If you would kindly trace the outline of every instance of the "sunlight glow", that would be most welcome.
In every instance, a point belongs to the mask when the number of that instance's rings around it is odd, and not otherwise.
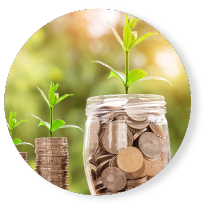
[[[164,72],[165,75],[169,77],[174,77],[179,76],[179,75],[181,72],[180,64],[180,60],[175,51],[167,49],[168,50],[161,51],[157,53],[155,57],[155,61],[157,64],[157,65],[161,67]]]
[[[109,31],[109,27],[107,24],[107,22],[114,27],[119,20],[120,14],[120,12],[113,11],[109,10],[101,10],[103,11],[95,10],[88,10],[90,11],[86,11],[84,14],[85,19],[89,22],[88,27],[88,31],[89,35],[93,38],[98,38],[105,34],[105,33],[109,33],[112,31]]]

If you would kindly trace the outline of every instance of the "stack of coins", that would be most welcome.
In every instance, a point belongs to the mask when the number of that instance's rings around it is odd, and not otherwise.
[[[68,152],[68,145],[67,138],[59,137],[55,137],[51,138],[39,138],[35,139],[36,164],[35,171],[44,178],[53,184],[57,185],[57,186],[67,190],[69,189],[68,180],[68,161],[69,157]]]
[[[100,109],[104,112],[99,112],[99,115],[94,116],[91,120],[89,130],[90,136],[88,148],[89,156],[87,163],[90,169],[90,181],[91,187],[96,195],[102,195],[111,194],[128,190],[141,185],[161,171],[169,161],[170,157],[170,147],[169,140],[160,125],[153,119],[157,118],[155,114],[147,113],[139,111],[133,105],[142,103],[141,99],[134,98],[127,101],[123,100],[123,106],[118,107],[117,112],[113,111],[116,106],[112,106],[114,100],[108,104],[104,101],[100,101]],[[108,112],[103,111],[108,110]]]
[[[27,156],[27,152],[20,152],[20,154],[24,160],[28,163]]]

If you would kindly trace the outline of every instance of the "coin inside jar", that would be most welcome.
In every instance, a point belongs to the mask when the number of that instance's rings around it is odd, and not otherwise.
[[[126,177],[123,171],[122,172],[119,168],[113,167],[108,167],[102,172],[101,177],[103,184],[106,188],[113,192],[116,192],[123,189],[126,185],[127,182]]]
[[[154,160],[158,159],[161,155],[161,147],[160,142],[158,138],[154,133],[150,132],[145,132],[140,136],[139,140],[138,145],[140,149],[144,155],[146,159],[150,160]]]
[[[149,125],[149,121],[147,120],[140,122],[130,121],[126,121],[128,125],[132,128],[137,129],[141,129],[145,128]]]
[[[141,152],[138,148],[130,146],[120,151],[117,156],[117,164],[119,168],[125,172],[130,173],[132,173],[138,171],[143,165],[143,156]]]
[[[102,138],[101,140],[102,144],[106,151],[107,151],[112,154],[118,154],[118,152],[124,148],[126,148],[128,144],[128,140],[127,131],[128,129],[127,125],[124,120],[116,120],[109,123],[106,128]]]

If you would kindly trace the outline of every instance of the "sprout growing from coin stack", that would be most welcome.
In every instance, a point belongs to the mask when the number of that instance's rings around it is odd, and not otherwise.
[[[26,142],[22,142],[21,139],[17,138],[13,138],[13,129],[22,123],[26,121],[27,120],[20,120],[18,123],[17,120],[15,118],[17,113],[15,112],[10,111],[9,121],[7,123],[8,128],[12,139],[14,144],[17,146],[20,145],[30,145],[34,147],[31,143]],[[27,152],[20,152],[21,156],[25,159],[26,162],[28,162],[27,159]]]

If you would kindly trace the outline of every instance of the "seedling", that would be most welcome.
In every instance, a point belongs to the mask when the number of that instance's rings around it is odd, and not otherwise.
[[[92,62],[100,63],[100,64],[105,66],[111,70],[111,72],[108,78],[116,76],[117,77],[123,82],[125,89],[125,93],[128,94],[128,90],[130,86],[134,83],[139,81],[150,80],[162,80],[167,82],[171,85],[172,85],[169,81],[163,78],[154,76],[150,76],[146,77],[147,74],[145,70],[139,69],[134,69],[130,71],[129,70],[129,53],[132,48],[144,40],[152,35],[160,34],[158,33],[147,33],[137,38],[138,34],[137,31],[132,31],[133,28],[138,20],[136,17],[131,21],[131,18],[126,16],[126,22],[125,26],[123,30],[123,42],[122,40],[118,33],[113,27],[108,24],[112,30],[113,33],[125,52],[125,74],[124,74],[113,69],[113,68],[106,64],[102,62],[97,60]]]
[[[9,123],[7,121],[7,126],[8,126],[11,137],[12,138],[12,134],[14,128],[22,123],[26,121],[27,120],[20,120],[18,123],[16,119],[14,119],[17,113],[15,111],[14,114],[11,110],[10,112]],[[15,138],[11,140],[13,140],[13,143],[16,145],[25,145],[25,144],[33,146],[31,143],[26,142],[22,142],[21,139],[17,138]]]
[[[51,138],[53,133],[53,132],[58,129],[63,128],[67,128],[72,127],[77,128],[81,130],[83,130],[79,127],[74,125],[66,125],[64,121],[59,119],[53,121],[53,110],[54,106],[69,96],[71,96],[74,94],[66,94],[62,96],[59,99],[59,94],[55,92],[59,86],[59,84],[53,85],[55,84],[51,82],[50,87],[49,93],[47,98],[43,91],[39,88],[38,89],[41,93],[41,94],[48,105],[50,110],[50,123],[44,121],[40,118],[32,114],[28,114],[40,120],[40,122],[38,126],[44,125],[49,131],[50,135]]]

